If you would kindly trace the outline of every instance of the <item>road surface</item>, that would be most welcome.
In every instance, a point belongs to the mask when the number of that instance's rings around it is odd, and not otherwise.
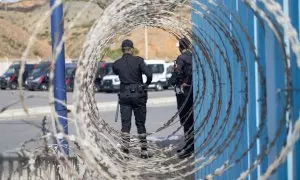
[[[45,106],[49,104],[48,96],[48,92],[34,91],[23,91],[22,93],[25,97],[34,96],[34,98],[26,99],[25,100],[26,105],[29,107],[34,107]],[[12,103],[20,100],[19,95],[19,91],[1,90],[0,91],[0,108],[2,108],[6,106],[13,104]],[[98,103],[99,102],[104,102],[117,101],[117,97],[116,93],[96,93],[95,97]],[[149,91],[149,98],[170,97],[174,97],[174,93],[173,90],[167,90],[165,91],[158,92],[154,91]],[[73,101],[73,93],[67,93],[67,101],[70,105]],[[17,104],[11,106],[11,108],[21,108],[21,104],[17,102]]]
[[[38,138],[41,134],[41,130],[37,126],[41,126],[43,117],[39,117],[35,118],[25,119],[20,118],[19,120],[0,120],[0,152],[7,152],[14,149],[19,147],[21,143],[27,140]],[[176,113],[176,106],[175,104],[159,105],[148,108],[146,126],[148,132],[152,132],[160,127]],[[38,107],[47,106],[48,101],[47,96],[47,92],[29,92],[25,91],[25,96],[34,95],[39,96],[45,98],[26,100],[26,103],[29,108],[33,108]],[[18,100],[17,91],[0,91],[0,108],[8,105],[13,102]],[[115,122],[115,111],[108,110],[110,111],[101,111],[101,117],[107,122],[115,129],[120,130],[121,125],[120,118],[118,122]],[[96,93],[96,98],[98,102],[113,102],[117,100],[116,94]],[[174,97],[174,94],[172,90],[167,91],[157,92],[149,92],[149,99],[157,98],[161,98]],[[176,118],[177,123],[163,131],[152,135],[156,137],[165,137],[175,130],[179,127],[178,118]],[[76,134],[74,124],[70,123],[69,128],[70,134]],[[136,127],[134,121],[134,114],[132,120],[132,133],[136,135]],[[72,93],[68,93],[68,104],[72,104]],[[8,109],[17,109],[21,107],[20,104],[16,104]],[[46,119],[47,127],[51,129],[51,122],[49,118]],[[181,136],[182,132],[181,130],[177,134]]]

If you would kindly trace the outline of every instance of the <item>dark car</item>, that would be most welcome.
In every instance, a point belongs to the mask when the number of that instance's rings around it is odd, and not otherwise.
[[[35,68],[27,79],[27,82],[26,80],[28,90],[41,90],[45,91],[48,90],[49,86],[49,77],[51,62],[49,61],[44,61],[46,62],[42,62],[35,67],[37,68]]]
[[[107,89],[106,88],[109,82],[106,80],[105,82],[103,79],[104,76],[113,74],[113,69],[112,71],[113,65],[113,63],[106,63],[103,65],[102,74],[102,78],[100,82],[100,91],[107,91]]]
[[[106,75],[108,66],[109,63],[107,63],[100,61],[98,65],[98,69],[96,73],[96,76],[94,82],[95,87],[95,91],[98,92],[103,90],[102,85],[102,81],[104,76]]]
[[[77,67],[76,64],[72,63],[67,63],[69,64],[66,64],[65,76],[66,78],[66,90],[69,91],[73,91],[74,89],[74,85],[75,75]]]
[[[12,64],[9,68],[0,78],[0,88],[3,90],[9,88],[14,90],[18,88],[18,79],[20,68],[21,67],[19,63],[17,64]],[[25,70],[23,74],[22,81],[23,82],[22,86],[25,87],[26,87],[26,80],[28,76],[34,68],[35,65],[33,64],[25,64]]]

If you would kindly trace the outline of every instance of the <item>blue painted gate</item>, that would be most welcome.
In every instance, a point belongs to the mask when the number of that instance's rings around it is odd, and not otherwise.
[[[291,49],[290,44],[287,40],[285,28],[275,20],[276,16],[269,12],[265,4],[260,1],[253,1],[272,22],[278,34],[277,35],[264,18],[248,4],[241,0],[216,0],[211,2],[206,0],[198,0],[193,2],[193,36],[195,53],[194,58],[194,94],[196,103],[195,112],[196,125],[195,125],[197,153],[197,167],[196,179],[202,179],[212,177],[219,179],[236,179],[240,177],[242,172],[246,172],[245,178],[255,179],[264,174],[281,152],[294,128],[295,122],[299,119],[300,105],[300,70],[297,64],[297,58]],[[287,160],[272,174],[270,179],[289,179],[300,180],[300,174],[300,145],[299,140],[293,151],[287,156]],[[277,0],[285,14],[290,17],[292,24],[299,34],[300,6],[299,0]]]

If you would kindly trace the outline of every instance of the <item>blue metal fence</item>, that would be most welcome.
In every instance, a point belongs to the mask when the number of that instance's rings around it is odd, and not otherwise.
[[[252,170],[247,179],[256,179],[261,175],[265,173],[269,165],[275,160],[287,141],[289,132],[293,130],[292,126],[299,117],[300,107],[300,70],[296,62],[296,57],[293,53],[285,55],[283,49],[291,53],[289,43],[281,44],[269,26],[260,18],[256,16],[254,11],[241,0],[226,1],[222,0],[215,0],[216,6],[205,0],[199,1],[209,8],[209,12],[205,12],[197,3],[192,4],[194,9],[204,12],[202,17],[193,12],[192,18],[195,25],[193,31],[202,41],[206,41],[206,48],[212,50],[211,60],[205,55],[199,43],[195,43],[195,50],[199,55],[204,67],[200,66],[198,59],[194,57],[195,69],[194,88],[195,94],[205,87],[206,94],[203,98],[203,104],[198,104],[195,111],[196,123],[196,129],[205,123],[205,129],[202,133],[196,134],[197,138],[196,145],[199,150],[198,158],[204,156],[208,158],[212,155],[217,155],[216,159],[206,166],[200,168],[203,163],[199,162],[197,166],[199,170],[195,179],[202,179],[227,163],[233,167],[215,179],[235,179],[248,169]],[[300,179],[299,171],[300,165],[300,143],[298,142],[286,162],[282,164],[272,175],[271,179]],[[283,10],[291,19],[293,25],[299,34],[300,24],[300,5],[299,0],[277,0]],[[237,56],[231,42],[230,37],[234,37],[242,57]],[[283,28],[278,23],[276,27],[281,36],[285,37],[284,27]],[[199,75],[195,68],[205,68],[204,78]],[[285,56],[291,57],[291,69],[284,60]],[[231,140],[228,146],[226,146],[226,139],[231,136],[233,131],[235,136]],[[221,147],[222,151],[208,152],[213,147]],[[205,116],[210,113],[211,101],[214,101],[211,113],[206,123]],[[265,7],[263,3],[259,1],[255,2],[263,11]],[[208,136],[214,136],[207,145],[203,146]],[[290,79],[292,83],[292,89],[286,89]],[[228,71],[224,57],[228,57],[229,69]],[[222,27],[230,31],[230,36],[223,31]],[[260,164],[252,169],[251,167],[258,160]],[[230,103],[230,86],[232,90],[232,103]],[[219,140],[217,137],[219,130],[223,133]],[[232,74],[232,87],[230,82],[229,70]],[[293,91],[290,100],[287,91]],[[211,75],[211,65],[216,76]],[[246,105],[246,113],[243,112],[243,105]],[[227,112],[227,107],[231,105],[231,109]],[[218,102],[222,104],[218,110]],[[229,112],[229,119],[225,119]],[[221,78],[218,80],[218,72]],[[294,122],[288,122],[289,118]],[[222,130],[224,124],[227,126]],[[273,15],[269,14],[271,19]]]

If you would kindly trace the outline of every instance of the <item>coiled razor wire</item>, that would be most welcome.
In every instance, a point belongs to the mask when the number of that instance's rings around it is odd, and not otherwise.
[[[63,152],[57,159],[60,164],[60,172],[63,177],[72,177],[76,179],[183,179],[200,171],[212,163],[225,151],[229,152],[228,159],[215,171],[202,177],[208,179],[221,175],[236,165],[253,149],[257,139],[261,138],[263,130],[267,124],[266,79],[262,66],[253,41],[245,28],[233,12],[225,6],[218,4],[211,0],[203,1],[197,0],[187,1],[165,0],[114,0],[107,7],[88,33],[78,64],[75,81],[73,118],[68,118],[70,122],[76,125],[77,135],[64,135],[56,130],[56,122],[59,117],[55,111],[54,102],[65,104],[53,98],[53,86],[51,82],[49,93],[49,106],[51,106],[52,131],[48,130],[42,137],[25,142],[19,150],[19,154],[31,157],[29,164],[32,171],[36,168],[33,160],[40,155],[45,155],[45,150],[38,148],[34,150],[26,148],[26,144],[52,138],[58,142],[65,137],[70,143],[71,152],[78,158],[79,171]],[[97,68],[97,62],[103,54],[105,48],[111,44],[115,37],[124,37],[134,30],[145,26],[158,28],[168,32],[178,38],[185,37],[193,41],[194,71],[194,89],[194,105],[185,116],[185,120],[194,113],[198,123],[195,127],[195,141],[202,139],[192,157],[182,160],[172,153],[178,147],[174,146],[162,148],[149,141],[149,150],[155,156],[146,160],[139,158],[139,145],[137,136],[131,136],[132,141],[129,155],[123,153],[117,145],[121,140],[122,133],[112,128],[102,117],[96,105],[93,83]],[[262,27],[271,29],[283,53],[285,85],[288,90],[283,92],[284,101],[279,127],[276,131],[276,135],[266,144],[248,169],[243,169],[239,179],[245,179],[262,161],[269,153],[282,133],[287,133],[287,129],[283,128],[286,123],[292,121],[286,113],[291,114],[292,103],[292,90],[291,60],[287,54],[284,43],[286,38],[297,58],[297,63],[300,67],[300,47],[297,33],[290,23],[289,17],[284,14],[281,7],[277,2],[270,0],[260,0],[265,9],[263,10],[252,0],[242,1],[255,15]],[[248,82],[250,77],[247,71],[249,58],[246,54],[246,48],[258,65],[261,92],[260,103],[261,103],[259,127],[247,148],[242,153],[238,153],[243,135],[243,130],[246,126],[246,119],[248,99]],[[268,179],[285,159],[299,138],[300,128],[300,118],[294,125],[293,131],[282,151],[274,162],[270,164],[266,172],[259,178]],[[32,46],[35,37],[40,27],[46,20],[54,9],[64,1],[58,1],[39,22],[22,57],[23,62],[20,74],[24,72],[25,59]],[[215,36],[189,19],[182,18],[178,13],[179,9],[190,9],[195,18],[201,18],[209,25]],[[174,125],[181,108],[178,112],[155,131],[146,135],[152,135]],[[234,83],[233,69],[240,74],[240,87],[236,87]],[[53,55],[52,63],[61,50],[63,42],[68,39],[66,34]],[[63,146],[59,145],[47,150],[48,155],[56,155],[57,148],[62,151]],[[23,105],[24,111],[27,112],[27,105],[23,102],[25,98],[20,89],[20,101]],[[237,98],[235,89],[241,89],[239,93],[240,101],[238,109],[236,104]],[[77,17],[91,5],[92,0],[78,13]],[[76,21],[76,17],[66,29],[70,29]],[[169,137],[179,131],[180,127],[169,135]],[[36,173],[30,173],[31,178],[37,177]],[[7,110],[10,106],[2,108],[1,113]],[[53,80],[53,68],[49,79]],[[19,76],[19,84],[22,84],[22,76]],[[219,66],[221,60],[224,66]],[[221,55],[218,59],[215,54]],[[223,97],[227,97],[225,103]]]

